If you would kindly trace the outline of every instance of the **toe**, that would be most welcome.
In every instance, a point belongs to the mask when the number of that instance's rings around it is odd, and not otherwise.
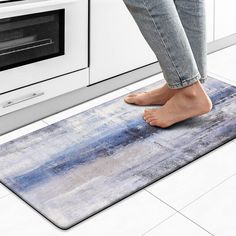
[[[143,114],[143,117],[145,120],[153,116],[150,114]]]
[[[135,101],[134,96],[128,96],[124,98],[124,101],[128,103],[135,103]]]
[[[157,120],[152,120],[149,124],[153,126],[157,126],[163,128],[167,128],[173,124],[167,122],[156,119]]]
[[[157,119],[151,119],[149,123],[150,125],[154,126],[158,126],[158,124]]]
[[[156,117],[152,117],[154,118],[150,119],[149,124],[152,126],[163,127],[164,129],[164,124],[163,126],[161,120],[160,120]]]
[[[127,97],[134,97],[138,95],[136,94],[130,93],[132,94],[128,94]]]
[[[147,92],[138,92],[134,93],[131,93],[126,96],[128,97],[134,97],[138,95],[145,94]]]
[[[148,123],[149,123],[157,119],[156,117],[152,116],[147,116],[149,117],[145,117],[145,121]]]
[[[145,105],[145,100],[144,100],[139,96],[137,95],[145,93],[143,92],[139,92],[141,93],[131,94],[130,94],[124,98],[125,102],[134,104],[139,105]]]
[[[161,122],[156,115],[147,115],[149,116],[145,116],[144,118],[147,123],[152,126],[160,126],[161,128]]]

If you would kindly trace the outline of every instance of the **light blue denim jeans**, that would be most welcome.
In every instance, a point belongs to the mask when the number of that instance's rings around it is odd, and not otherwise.
[[[207,78],[207,53],[206,30],[205,0],[123,0],[126,6],[133,17],[143,36],[155,54],[160,64],[163,74],[168,86],[169,87],[174,89],[181,88],[191,85],[198,80],[203,84]]]

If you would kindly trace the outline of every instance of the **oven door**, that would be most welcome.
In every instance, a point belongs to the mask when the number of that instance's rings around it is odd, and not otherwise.
[[[88,0],[25,0],[0,4],[0,94],[9,91],[46,80],[55,78],[62,75],[81,70],[88,67]]]

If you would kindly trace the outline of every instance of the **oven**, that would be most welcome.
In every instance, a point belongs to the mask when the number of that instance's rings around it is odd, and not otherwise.
[[[36,84],[43,81],[57,78],[61,76],[80,71],[88,67],[88,0],[4,0],[0,2],[0,94],[30,85]]]

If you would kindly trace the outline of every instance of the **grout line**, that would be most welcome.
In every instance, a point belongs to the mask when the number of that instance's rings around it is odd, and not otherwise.
[[[154,197],[169,207],[176,211],[177,212],[170,217],[168,218],[170,218],[177,214],[178,213],[188,220],[192,222],[194,224],[199,227],[206,232],[211,235],[214,236],[213,234],[208,231],[208,230],[204,228],[200,225],[191,219],[189,218],[185,215],[179,211],[175,208],[170,205],[161,199],[156,196],[152,193],[145,189],[144,190],[146,191]],[[145,232],[143,235],[147,234],[147,232],[149,232],[153,229],[160,225],[161,224],[168,219],[165,219],[165,220],[156,225],[151,229],[150,230]]]
[[[174,212],[176,213],[174,213],[160,222],[156,225],[155,225],[148,230],[144,232],[141,236],[143,236],[147,234],[160,225],[168,220],[173,217],[177,214],[179,213],[176,211]]]
[[[173,207],[166,202],[155,195],[148,190],[147,189],[143,189],[159,200],[165,204],[170,207],[178,213],[180,214],[200,227],[209,233],[214,236],[214,235],[209,232],[205,229],[203,228],[195,222],[189,218],[180,211],[182,211],[189,206],[207,194],[221,185],[225,182],[227,181],[234,176],[236,176],[236,173],[233,174],[225,179],[202,194],[196,198],[180,209],[178,210]],[[164,222],[165,220],[156,225],[148,231],[147,232],[148,232],[155,228]],[[168,220],[170,218],[169,216]],[[146,232],[144,233],[145,235],[146,233]]]
[[[219,187],[224,183],[226,182],[233,177],[236,176],[236,173],[233,174],[220,182],[219,183],[215,185],[207,191],[200,195],[196,198],[180,209],[179,211],[182,211],[183,210],[192,204],[196,201],[198,200],[210,192]]]
[[[197,197],[178,210],[178,211],[182,211],[183,210],[198,200],[213,190],[217,188],[225,182],[232,178],[232,177],[236,176],[236,171],[235,173],[226,178],[217,184],[213,186],[213,187],[209,189],[205,192],[201,194]],[[145,188],[145,190],[149,192],[150,194],[151,192]],[[162,201],[164,201],[163,199]]]

